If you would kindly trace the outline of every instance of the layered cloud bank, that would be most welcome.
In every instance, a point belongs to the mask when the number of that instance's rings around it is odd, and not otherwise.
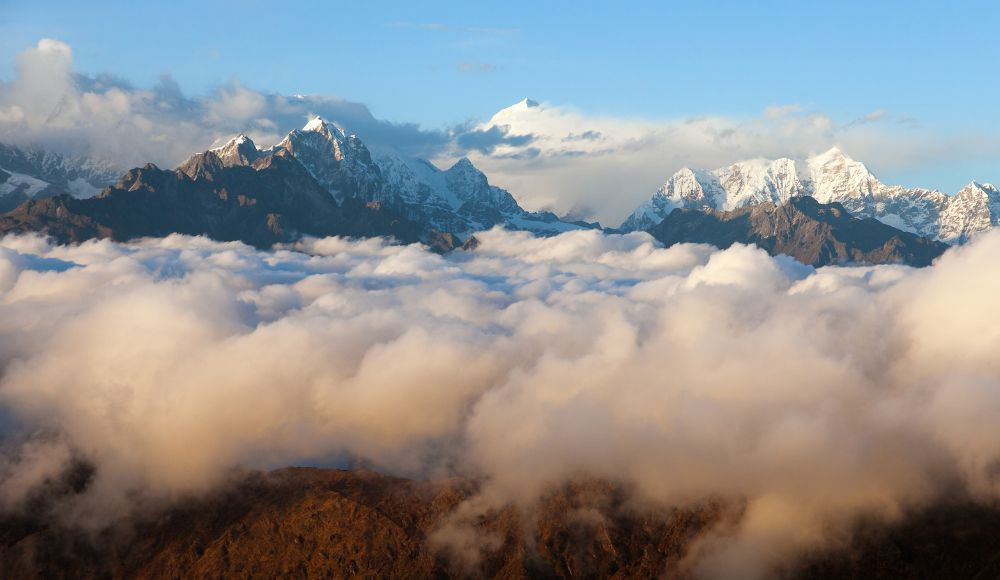
[[[237,466],[252,468],[357,460],[387,472],[420,477],[462,475],[482,480],[485,505],[511,501],[526,507],[553,485],[585,475],[628,484],[639,500],[674,506],[718,497],[747,502],[745,516],[736,528],[718,529],[689,556],[696,571],[710,578],[737,568],[743,575],[765,574],[796,554],[838,535],[859,515],[892,518],[948,492],[967,492],[984,499],[996,498],[1000,400],[1000,302],[1000,232],[989,233],[922,270],[896,266],[812,269],[745,245],[722,251],[689,244],[662,250],[645,233],[611,237],[587,230],[544,239],[496,230],[482,234],[480,249],[442,257],[412,246],[328,238],[269,254],[236,244],[177,236],[129,244],[90,242],[74,247],[53,246],[36,237],[9,237],[0,242],[0,409],[5,432],[0,498],[3,509],[16,509],[75,460],[94,465],[94,480],[84,493],[59,508],[73,522],[94,526],[144,505],[210,489]]]

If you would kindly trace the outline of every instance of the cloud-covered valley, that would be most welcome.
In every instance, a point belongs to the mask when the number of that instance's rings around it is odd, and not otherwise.
[[[718,529],[689,556],[696,571],[712,578],[736,567],[749,576],[766,573],[795,555],[837,537],[860,516],[894,519],[945,494],[969,494],[985,502],[996,498],[1000,438],[994,418],[1000,410],[998,305],[1000,233],[988,233],[967,246],[951,249],[932,267],[811,268],[740,244],[724,251],[686,244],[664,250],[643,232],[621,236],[584,231],[547,238],[495,230],[481,234],[478,250],[439,256],[416,246],[390,245],[381,240],[309,239],[275,252],[181,236],[123,244],[104,241],[57,247],[36,236],[10,236],[0,241],[0,396],[5,448],[0,475],[0,506],[14,511],[74,460],[95,467],[89,488],[58,508],[67,522],[94,528],[116,515],[218,487],[234,468],[265,468],[306,463],[369,465],[381,471],[423,479],[458,475],[481,481],[484,505],[512,502],[526,509],[550,487],[584,475],[626,484],[640,501],[679,506],[718,497],[747,502],[738,527]]]

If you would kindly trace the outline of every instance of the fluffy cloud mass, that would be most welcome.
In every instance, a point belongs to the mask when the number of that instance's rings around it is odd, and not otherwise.
[[[581,474],[626,483],[639,499],[669,506],[722,497],[747,502],[742,522],[705,538],[690,557],[696,572],[712,578],[736,564],[746,577],[760,574],[843,531],[860,515],[890,518],[958,489],[984,499],[996,498],[1000,435],[995,418],[1000,411],[1000,330],[993,322],[1000,314],[1000,233],[990,233],[921,270],[895,266],[814,269],[741,245],[722,251],[694,244],[661,249],[644,233],[608,237],[589,230],[546,239],[496,230],[483,233],[479,250],[438,256],[416,246],[391,246],[379,240],[313,239],[269,254],[242,245],[177,236],[125,244],[104,241],[57,247],[30,235],[0,241],[0,396],[6,445],[0,472],[0,506],[15,508],[70,461],[85,461],[96,468],[91,486],[63,509],[74,521],[91,525],[143,503],[204,491],[221,482],[232,467],[266,468],[307,462],[337,464],[358,460],[381,470],[420,478],[459,474],[482,480],[484,501],[526,505],[552,487]]]

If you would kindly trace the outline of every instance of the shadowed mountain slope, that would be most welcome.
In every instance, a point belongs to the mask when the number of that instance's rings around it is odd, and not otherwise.
[[[755,244],[773,255],[784,254],[814,266],[849,263],[874,264],[900,263],[916,266],[927,266],[948,248],[947,244],[932,241],[897,229],[871,218],[859,219],[854,217],[839,203],[821,204],[809,196],[792,197],[782,205],[766,202],[730,211],[675,209],[661,222],[649,230],[650,234],[667,246],[679,243],[708,243],[724,249],[735,243]]]
[[[289,242],[304,234],[319,236],[339,235],[356,237],[391,236],[402,242],[416,242],[420,237],[421,227],[386,206],[368,204],[357,198],[348,198],[339,203],[313,179],[299,162],[281,152],[234,164],[224,162],[214,151],[195,156],[175,171],[163,170],[151,165],[130,170],[116,183],[91,199],[76,199],[66,196],[31,201],[0,217],[0,232],[41,231],[61,242],[78,242],[86,239],[106,237],[119,240],[176,233],[207,236],[222,241],[239,240],[264,249],[278,242]]]

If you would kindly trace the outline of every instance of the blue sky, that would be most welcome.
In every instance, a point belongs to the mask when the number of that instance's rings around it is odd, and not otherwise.
[[[642,170],[633,169],[622,185],[612,179],[595,186],[593,177],[621,167],[619,158],[585,172],[536,160],[532,168],[485,155],[474,159],[496,182],[529,196],[593,186],[588,198],[631,195],[608,212],[612,213],[646,195],[682,164],[710,167],[748,156],[804,155],[835,143],[870,165],[885,182],[955,191],[970,180],[1000,181],[1000,81],[999,4],[994,2],[745,2],[276,2],[272,1],[77,2],[0,0],[0,79],[16,79],[18,56],[44,38],[55,38],[72,48],[72,71],[92,76],[107,73],[140,90],[153,87],[164,74],[173,78],[187,97],[213,97],[227,107],[219,87],[246,87],[260,94],[336,96],[366,105],[379,120],[413,123],[440,134],[489,119],[496,112],[527,96],[558,108],[584,131],[598,118],[650,124],[666,140],[692,119],[710,118],[714,137],[731,133],[746,137],[714,153],[703,138],[703,153],[683,154],[690,140],[659,149]],[[162,158],[173,162],[178,153],[212,140],[202,134]],[[216,127],[217,136],[242,128],[230,120]],[[569,205],[561,192],[538,202]],[[606,135],[626,125],[603,122]],[[526,123],[520,130],[538,132],[541,125]],[[790,115],[768,115],[779,106]]]
[[[836,116],[853,116],[880,108],[913,116],[926,123],[998,125],[997,106],[1000,8],[996,2],[967,2],[944,5],[939,2],[628,2],[273,2],[66,2],[6,0],[0,8],[0,77],[12,76],[12,55],[43,37],[58,38],[73,46],[78,70],[87,73],[112,72],[140,85],[151,85],[160,74],[169,73],[189,92],[202,92],[234,76],[255,89],[286,93],[332,94],[367,103],[377,116],[438,126],[470,117],[481,118],[526,96],[557,103],[570,103],[591,113],[652,117],[711,114],[750,115],[771,104],[797,102]]]

